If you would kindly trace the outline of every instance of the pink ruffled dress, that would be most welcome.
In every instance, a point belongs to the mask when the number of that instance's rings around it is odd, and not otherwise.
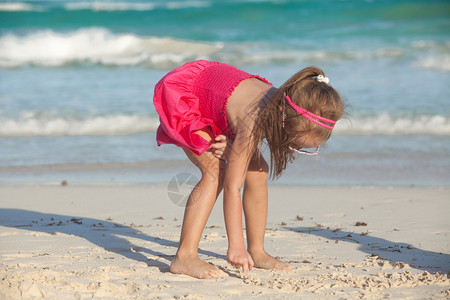
[[[194,132],[209,127],[215,136],[222,134],[233,138],[233,134],[229,128],[226,116],[226,108],[227,100],[241,81],[250,78],[257,78],[269,84],[267,80],[261,77],[247,73],[227,64],[201,60],[188,63],[168,73],[156,84],[153,101],[160,118],[160,125],[157,130],[157,140],[158,146],[165,144],[172,144],[192,150],[197,155],[201,155],[212,145]]]

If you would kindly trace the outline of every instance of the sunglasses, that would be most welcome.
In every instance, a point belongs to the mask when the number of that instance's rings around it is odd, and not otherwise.
[[[317,156],[320,148],[320,146],[317,146],[315,150],[315,151],[312,152],[300,149],[292,148],[294,147],[289,146],[289,148],[290,150],[300,154],[311,156]]]

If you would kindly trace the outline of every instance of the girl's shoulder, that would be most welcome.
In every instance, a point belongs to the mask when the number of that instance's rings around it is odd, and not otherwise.
[[[266,103],[270,97],[277,90],[272,85],[257,78],[252,77],[241,82],[235,89],[228,100],[226,108],[226,113],[229,125],[234,133],[235,133],[239,126],[245,126],[250,129],[255,120],[255,115],[258,111],[260,107]]]

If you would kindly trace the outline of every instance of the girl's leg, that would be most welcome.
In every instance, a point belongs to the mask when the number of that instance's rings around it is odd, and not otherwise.
[[[222,271],[215,266],[201,260],[198,256],[198,247],[202,233],[215,202],[222,189],[223,183],[223,176],[224,166],[222,161],[213,156],[211,152],[206,152],[198,157],[189,150],[184,150],[189,159],[199,168],[202,174],[202,178],[191,193],[187,202],[184,215],[179,247],[176,255],[170,266],[171,273],[186,274],[198,278],[207,278],[225,275]],[[204,132],[197,132],[203,137]]]
[[[266,162],[262,156],[259,157],[255,154],[250,162],[245,182],[243,196],[243,206],[244,210],[246,227],[248,250],[254,261],[255,267],[267,269],[271,269],[290,270],[291,268],[288,264],[278,260],[266,253],[264,249],[264,240],[267,217],[268,209],[268,189],[267,185],[268,173],[269,168]]]

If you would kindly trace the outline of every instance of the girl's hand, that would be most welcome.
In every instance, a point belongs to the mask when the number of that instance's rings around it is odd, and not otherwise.
[[[225,159],[226,161],[226,157],[224,155],[225,151],[226,153],[227,145],[227,137],[224,135],[218,135],[215,139],[214,138],[215,142],[211,144],[210,148],[209,149],[215,157],[219,158],[220,159]]]
[[[242,268],[244,276],[247,276],[248,272],[248,270],[252,269],[254,265],[253,259],[252,258],[245,248],[241,248],[237,249],[229,248],[227,252],[227,261],[236,268]]]

